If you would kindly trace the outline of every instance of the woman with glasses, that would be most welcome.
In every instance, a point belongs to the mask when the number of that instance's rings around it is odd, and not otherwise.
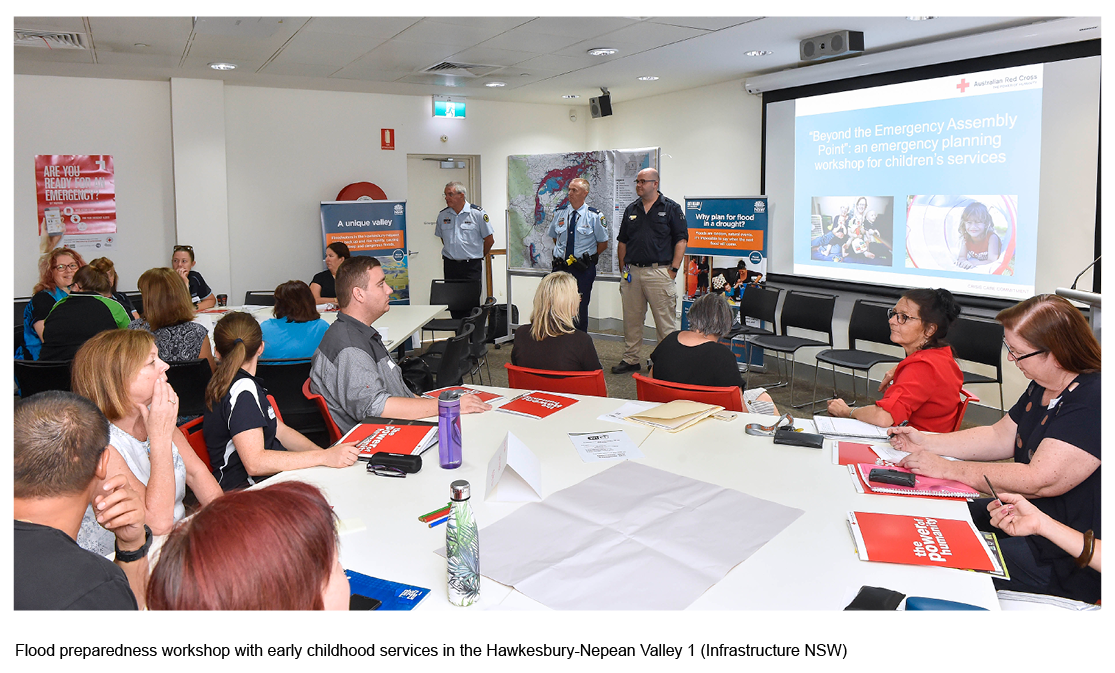
[[[309,286],[315,304],[337,303],[335,284],[335,277],[338,269],[345,259],[351,256],[349,249],[344,242],[334,242],[327,245],[324,261],[326,270],[314,275]]]
[[[1057,295],[1038,295],[1000,312],[995,318],[1003,325],[1007,356],[1032,383],[1005,417],[994,425],[947,434],[927,435],[909,428],[893,428],[891,441],[897,449],[912,452],[901,464],[917,474],[954,479],[984,492],[988,479],[997,491],[1021,494],[1055,520],[1077,531],[1091,530],[1095,538],[1100,538],[1101,347],[1078,309]],[[1046,539],[1034,536],[1000,538],[1000,545],[1006,559],[1011,581],[995,580],[998,588],[1053,594],[1093,603],[1099,600],[1100,576],[1093,568],[1078,567],[1073,556]],[[983,530],[992,531],[988,510],[996,507],[995,501],[977,500],[969,505],[975,524]],[[945,455],[961,460],[944,460]]]
[[[942,289],[917,289],[906,292],[888,313],[891,341],[905,350],[906,357],[885,375],[879,389],[885,391],[882,399],[872,405],[852,408],[841,398],[828,401],[829,416],[856,419],[876,426],[887,427],[906,422],[914,428],[934,432],[950,432],[954,427],[959,404],[963,376],[945,339],[951,326],[960,314],[960,308],[949,291]]]
[[[39,259],[39,282],[34,286],[32,298],[24,310],[24,359],[38,360],[42,344],[42,337],[46,318],[57,301],[67,296],[75,274],[78,269],[85,266],[85,262],[79,253],[66,248],[57,248]]]
[[[188,289],[190,300],[198,310],[204,310],[215,306],[216,300],[212,291],[206,283],[201,274],[192,270],[196,263],[193,246],[183,245],[177,245],[173,247],[172,260],[172,268],[179,276]]]
[[[221,360],[206,389],[203,429],[214,476],[224,491],[247,487],[267,476],[283,471],[321,465],[338,468],[352,466],[356,461],[359,453],[354,443],[338,444],[324,451],[300,433],[279,420],[267,397],[267,391],[255,377],[258,360],[265,349],[260,325],[249,313],[232,312],[225,315],[214,328],[214,341]]]

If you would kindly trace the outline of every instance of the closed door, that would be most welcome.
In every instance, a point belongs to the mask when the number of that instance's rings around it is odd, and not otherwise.
[[[464,164],[463,168],[440,168],[445,156],[438,157],[427,155],[408,155],[407,166],[407,242],[410,253],[408,263],[411,287],[411,304],[429,304],[430,280],[444,277],[441,254],[442,242],[434,233],[437,215],[446,205],[443,195],[445,185],[452,181],[460,182],[467,187],[467,201],[472,204],[475,198],[473,185],[479,182],[478,177],[472,175],[473,161],[471,157],[452,157],[456,165]]]

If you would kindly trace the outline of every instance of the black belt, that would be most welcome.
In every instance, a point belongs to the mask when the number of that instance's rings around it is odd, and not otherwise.
[[[459,260],[457,260],[443,256],[443,260],[445,260],[453,262],[468,263],[482,261],[482,258]]]
[[[660,266],[664,266],[668,267],[672,265],[672,260],[665,262],[651,262],[645,263],[635,262],[631,262],[627,265],[637,267],[644,268]]]

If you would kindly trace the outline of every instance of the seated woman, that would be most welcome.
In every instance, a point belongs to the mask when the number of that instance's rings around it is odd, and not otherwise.
[[[103,272],[108,276],[111,287],[111,297],[123,306],[130,320],[135,319],[139,319],[140,315],[127,295],[117,291],[117,284],[118,278],[116,274],[112,260],[106,257],[99,257],[89,262],[89,265]]]
[[[829,400],[828,407],[829,416],[855,419],[877,426],[888,427],[907,421],[913,428],[935,432],[948,432],[953,429],[958,408],[963,377],[945,339],[951,326],[959,315],[960,308],[948,290],[916,289],[905,293],[888,313],[892,342],[902,347],[907,356],[885,375],[878,390],[885,391],[882,399],[872,405],[852,408],[842,399]]]
[[[990,523],[1013,537],[1021,537],[1035,535],[1045,538],[1076,559],[1078,567],[1089,567],[1101,573],[1101,540],[1097,538],[1092,530],[1081,533],[1053,519],[1022,496],[1014,493],[1001,493],[998,500],[992,500],[988,507],[991,516]]]
[[[86,266],[75,272],[69,295],[54,304],[44,323],[42,348],[40,354],[41,359],[47,361],[60,361],[73,359],[79,348],[93,336],[103,331],[127,328],[129,320],[123,307],[110,297],[110,283],[106,275],[92,266]]]
[[[340,562],[334,513],[318,487],[294,480],[256,490],[228,493],[218,498],[176,528],[165,541],[147,588],[147,608],[154,610],[348,610],[351,590]]]
[[[72,370],[72,387],[74,392],[92,401],[110,421],[109,475],[123,474],[146,507],[145,521],[155,535],[169,534],[174,523],[185,516],[184,498],[187,485],[203,506],[220,495],[221,490],[207,468],[175,425],[178,405],[177,397],[166,379],[167,364],[160,359],[154,337],[146,331],[115,330],[97,334],[78,351]],[[78,545],[100,554],[112,552],[115,536],[97,524],[91,509],[86,512],[78,539]]]
[[[309,286],[315,304],[331,303],[336,304],[337,300],[335,286],[335,277],[338,269],[343,261],[351,256],[350,252],[346,244],[342,242],[334,242],[327,245],[324,261],[327,269],[314,275]]]
[[[192,269],[196,264],[194,252],[192,246],[184,245],[176,245],[173,250],[172,257],[172,268],[186,288],[191,302],[198,310],[204,310],[215,306],[216,300],[211,290],[201,275]]]
[[[42,342],[42,337],[46,318],[56,302],[67,296],[75,274],[85,263],[80,254],[66,248],[57,248],[40,258],[38,266],[39,274],[39,282],[34,286],[32,299],[24,309],[24,359],[38,360]]]
[[[151,268],[140,276],[138,286],[143,297],[144,319],[131,321],[128,328],[147,330],[154,334],[161,358],[166,362],[172,362],[207,359],[212,369],[215,365],[207,329],[194,321],[195,313],[185,288],[176,273],[169,268]]]
[[[516,330],[511,359],[513,365],[536,369],[559,371],[592,371],[602,369],[591,338],[586,332],[576,329],[574,324],[578,314],[580,302],[576,279],[568,272],[561,271],[548,274],[541,281],[534,297],[531,323],[519,326]]]
[[[312,357],[329,325],[326,321],[322,320],[315,307],[314,299],[308,286],[300,280],[292,280],[277,286],[274,293],[275,301],[273,312],[275,317],[265,321],[261,325],[265,350],[264,354],[267,359],[307,359]]]
[[[225,315],[216,325],[213,334],[221,360],[207,387],[203,430],[214,476],[224,491],[241,488],[256,483],[258,477],[268,476],[282,471],[314,466],[349,467],[357,461],[358,451],[353,443],[342,444],[323,450],[298,432],[279,421],[267,398],[267,392],[255,377],[257,362],[264,348],[260,326],[249,313],[233,312]]]
[[[908,428],[892,428],[892,445],[910,453],[901,463],[917,474],[957,480],[982,490],[986,476],[997,490],[1020,494],[1056,521],[1078,531],[1092,530],[1100,538],[1101,394],[1101,347],[1078,309],[1057,295],[1038,295],[1000,312],[995,318],[1003,325],[1007,356],[1032,383],[1011,410],[993,426],[973,428],[955,433],[930,435]],[[1093,603],[1100,599],[1100,577],[1093,568],[1077,568],[1072,557],[1047,538],[1032,537],[1000,539],[1011,579],[1007,582],[995,581],[999,588],[1053,594]],[[968,505],[978,528],[990,530],[986,500],[978,500]],[[941,454],[961,459],[947,462]]]
[[[648,376],[666,381],[694,385],[726,387],[737,386],[743,389],[743,381],[735,356],[729,348],[718,341],[730,332],[733,322],[732,313],[725,298],[719,294],[705,294],[693,302],[688,313],[689,330],[672,332],[661,341],[650,356],[653,364]],[[762,387],[743,390],[743,398],[747,412],[775,415],[779,413],[772,399]]]

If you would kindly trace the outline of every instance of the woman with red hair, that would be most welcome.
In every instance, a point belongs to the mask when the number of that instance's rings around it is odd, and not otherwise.
[[[67,296],[75,274],[78,269],[86,265],[80,254],[67,248],[57,248],[40,258],[38,267],[39,273],[39,280],[33,289],[33,297],[24,310],[24,359],[37,360],[42,346],[42,336],[46,318],[56,302]]]
[[[147,608],[154,610],[348,610],[350,593],[348,581],[341,566],[333,511],[317,487],[293,480],[259,489],[226,493],[183,522],[167,537],[147,588]]]

